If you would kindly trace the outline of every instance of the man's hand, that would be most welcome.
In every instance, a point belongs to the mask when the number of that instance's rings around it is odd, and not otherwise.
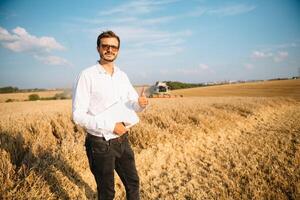
[[[127,132],[128,131],[122,122],[118,122],[115,124],[114,133],[120,136]]]
[[[140,92],[140,97],[138,98],[138,102],[140,107],[144,108],[148,105],[148,101],[144,93],[144,88],[143,86],[141,93]]]

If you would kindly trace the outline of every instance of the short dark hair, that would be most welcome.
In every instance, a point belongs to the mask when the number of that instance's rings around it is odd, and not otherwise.
[[[113,31],[109,30],[107,31],[105,31],[100,34],[97,39],[97,47],[100,47],[102,37],[103,38],[116,38],[118,41],[118,48],[120,48],[120,40],[119,36],[116,35]]]

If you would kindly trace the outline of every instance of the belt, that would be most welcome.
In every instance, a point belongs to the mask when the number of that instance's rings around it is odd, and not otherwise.
[[[92,139],[93,140],[101,140],[109,142],[109,144],[114,143],[120,143],[124,142],[127,138],[128,136],[128,132],[127,132],[122,135],[116,138],[111,139],[107,141],[104,137],[95,136],[89,133],[87,133],[87,137]]]

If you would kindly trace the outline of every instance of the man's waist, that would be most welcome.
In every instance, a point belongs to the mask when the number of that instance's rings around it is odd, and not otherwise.
[[[128,132],[127,132],[122,135],[115,138],[113,138],[108,140],[104,139],[106,138],[102,136],[96,136],[92,134],[87,132],[87,138],[93,140],[100,140],[109,142],[110,143],[117,143],[115,142],[121,143],[127,139],[128,137]]]
[[[104,132],[99,130],[87,129],[86,132],[90,134],[95,136],[102,137],[104,136]],[[108,132],[111,134],[113,134],[113,132]]]

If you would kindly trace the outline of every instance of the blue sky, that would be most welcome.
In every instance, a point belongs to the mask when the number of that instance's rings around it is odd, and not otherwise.
[[[96,48],[96,38],[103,31],[111,29],[121,37],[121,49],[116,64],[127,73],[133,85],[152,84],[159,80],[167,80],[198,83],[210,81],[239,80],[266,79],[281,77],[290,77],[299,75],[300,61],[300,1],[294,0],[250,0],[246,1],[186,0],[94,1],[78,1],[70,0],[60,1],[18,0],[0,0],[0,87],[9,86],[15,86],[21,88],[54,88],[71,87],[78,73],[85,68],[95,64],[99,57]]]

